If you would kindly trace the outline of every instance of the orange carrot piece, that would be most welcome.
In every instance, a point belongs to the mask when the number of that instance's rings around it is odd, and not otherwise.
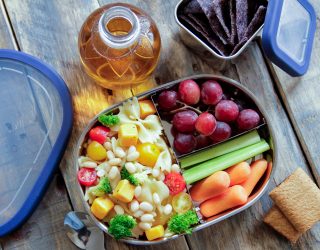
[[[267,168],[268,163],[266,160],[262,159],[256,161],[251,164],[251,172],[248,179],[240,185],[244,187],[244,189],[245,189],[248,196],[251,194],[254,188],[265,172]]]
[[[202,215],[206,217],[210,217],[218,214],[228,209],[245,204],[247,201],[248,197],[246,193],[246,191],[243,187],[239,185],[234,185],[236,186],[229,187],[227,191],[224,193],[216,197],[210,199],[204,202],[200,205],[200,211]]]
[[[213,174],[205,179],[198,182],[194,185],[191,187],[190,191],[191,197],[194,201],[201,202],[218,195],[226,191],[230,184],[230,178],[228,174],[224,171],[218,171]]]
[[[246,162],[241,162],[225,170],[229,175],[230,179],[230,186],[236,185],[241,183],[247,180],[250,174],[251,170],[250,165]]]

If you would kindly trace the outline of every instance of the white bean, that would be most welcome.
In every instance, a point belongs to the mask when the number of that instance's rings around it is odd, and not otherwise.
[[[141,186],[137,186],[135,189],[134,193],[135,195],[135,197],[139,197],[142,191],[142,190]]]
[[[110,169],[110,170],[108,174],[108,177],[113,180],[117,175],[119,172],[118,168],[114,166]]]
[[[148,202],[144,201],[145,202],[140,203],[140,209],[146,212],[151,212],[153,209],[153,205]]]
[[[97,172],[97,176],[100,177],[104,176],[105,174],[106,173],[104,169],[99,169]]]
[[[136,152],[136,147],[133,145],[131,145],[128,150],[128,154],[135,152]]]
[[[116,147],[115,151],[115,155],[119,158],[123,158],[126,154],[124,150],[120,147]]]
[[[155,219],[154,218],[152,214],[145,214],[140,217],[141,222],[151,222]]]
[[[139,152],[136,151],[136,152],[131,153],[127,155],[127,161],[134,161],[138,159],[139,157]]]
[[[111,150],[112,149],[112,145],[110,141],[108,141],[103,144],[103,145],[107,150]]]
[[[78,159],[78,163],[79,165],[84,162],[89,161],[94,161],[90,158],[85,156],[80,156]]]
[[[152,174],[155,178],[159,176],[160,174],[160,170],[155,168],[152,169]]]
[[[172,206],[169,204],[168,204],[164,207],[163,211],[165,215],[169,215],[172,211]]]
[[[82,162],[78,165],[81,167],[92,168],[96,168],[97,167],[97,163],[96,162],[86,161],[87,162]]]
[[[160,198],[158,194],[159,193],[153,193],[153,200],[155,204],[160,204],[161,200],[160,202]]]
[[[178,164],[173,164],[171,168],[172,171],[174,172],[178,172],[179,173],[180,172],[180,168]]]
[[[141,222],[137,225],[143,230],[147,230],[151,228],[151,223],[143,222]]]
[[[139,202],[137,200],[133,200],[130,204],[130,209],[133,213],[134,212],[138,211],[139,207]]]
[[[125,167],[128,171],[130,174],[134,174],[136,171],[136,166],[131,162],[127,162],[125,165]]]
[[[121,162],[121,159],[119,158],[114,158],[110,160],[109,161],[108,163],[112,166],[119,166]]]
[[[107,153],[107,158],[110,160],[114,158],[115,158],[115,157],[114,153],[110,150],[108,150]]]
[[[118,214],[124,214],[124,209],[119,205],[115,205],[114,208],[115,212]]]
[[[141,217],[144,213],[142,210],[138,210],[132,215],[137,218]]]
[[[145,167],[141,164],[137,162],[136,161],[135,165],[138,172],[142,172],[143,171]]]

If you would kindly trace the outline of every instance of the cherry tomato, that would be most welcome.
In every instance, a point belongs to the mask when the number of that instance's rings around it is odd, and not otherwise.
[[[93,141],[88,145],[87,150],[87,156],[92,159],[96,161],[100,161],[104,160],[107,156],[107,152],[105,148],[99,143],[95,141]]]
[[[138,151],[140,155],[139,156],[138,162],[143,165],[151,167],[154,167],[160,154],[160,150],[159,149],[155,144],[149,143],[142,143],[137,146],[137,151]]]
[[[92,141],[96,141],[101,144],[104,144],[108,135],[110,131],[110,129],[106,127],[102,126],[97,126],[93,128],[89,131],[89,137]]]
[[[164,182],[168,187],[170,191],[170,194],[174,195],[177,194],[181,192],[185,189],[186,185],[185,181],[181,174],[174,172],[170,173],[165,176]]]
[[[178,213],[184,213],[191,209],[192,207],[192,201],[190,195],[186,193],[180,193],[176,195],[175,195],[172,200],[172,206],[174,210]]]
[[[82,168],[78,171],[78,175],[77,175],[79,183],[84,186],[92,186],[95,182],[97,179],[97,175],[95,169],[87,168]]]

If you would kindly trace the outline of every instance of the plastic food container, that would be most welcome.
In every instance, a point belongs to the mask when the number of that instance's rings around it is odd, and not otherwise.
[[[201,39],[184,25],[178,16],[179,10],[191,0],[182,0],[176,5],[175,12],[175,17],[176,21],[180,27],[181,37],[184,43],[191,48],[202,58],[212,65],[215,69],[220,70],[225,68],[231,61],[239,56],[255,38],[262,38],[262,46],[268,58],[275,64],[292,76],[300,76],[306,73],[309,65],[316,26],[316,14],[311,4],[306,0],[269,0],[264,24],[263,24],[233,56],[223,56],[219,54],[209,46]]]
[[[34,57],[21,52],[9,50],[0,50],[0,75],[1,89],[0,96],[1,100],[0,115],[0,167],[1,171],[0,180],[0,237],[4,236],[17,228],[28,218],[39,203],[64,152],[72,126],[72,112],[71,99],[68,89],[63,80],[52,68]]]
[[[203,82],[209,79],[217,80],[220,83],[224,90],[230,90],[234,91],[235,95],[239,94],[244,96],[253,103],[263,118],[261,123],[258,127],[259,133],[261,136],[269,139],[270,149],[267,153],[272,159],[273,165],[269,167],[259,182],[250,196],[247,203],[239,207],[231,209],[209,218],[203,218],[198,214],[200,221],[198,225],[193,228],[194,232],[210,226],[236,214],[248,208],[260,199],[266,190],[275,168],[277,167],[278,151],[277,144],[277,140],[267,114],[259,103],[256,98],[248,89],[231,79],[214,75],[204,74],[202,75],[196,75],[174,81],[160,86],[137,96],[138,99],[149,97],[152,101],[163,90],[177,87],[180,82],[187,79],[193,79],[197,82]],[[123,103],[120,103],[108,108],[92,119],[81,135],[74,153],[77,160],[83,151],[83,144],[87,139],[89,130],[97,124],[97,120],[99,115],[117,110]],[[152,241],[142,240],[131,238],[126,238],[120,240],[130,244],[139,245],[149,245],[161,243],[177,238],[183,234],[162,238]],[[80,184],[78,186],[84,206],[94,222],[101,230],[108,234],[108,226],[97,219],[91,212],[89,204],[86,201],[84,197],[84,191]],[[171,136],[164,120],[160,119],[162,125],[164,129],[164,136],[167,137],[172,153],[179,162],[179,156],[170,146],[170,138]],[[198,213],[199,209],[196,203],[193,202],[194,208]],[[79,170],[78,160],[74,164],[77,171]]]

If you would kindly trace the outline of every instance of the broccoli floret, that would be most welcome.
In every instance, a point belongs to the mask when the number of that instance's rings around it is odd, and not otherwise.
[[[184,232],[190,234],[191,234],[192,230],[191,226],[196,224],[198,223],[198,219],[197,215],[194,210],[190,210],[185,213],[181,214],[177,214],[171,217],[168,223],[168,227],[171,232],[179,234]]]
[[[103,114],[98,117],[99,122],[103,124],[103,125],[107,127],[111,127],[116,125],[120,123],[120,120],[118,116],[117,115],[109,114]]]
[[[116,238],[114,239],[120,239],[124,237],[128,237],[132,236],[132,230],[136,225],[137,224],[135,219],[131,216],[123,214],[124,215],[117,215],[113,218],[110,221],[109,225],[108,232]]]
[[[132,175],[138,180],[138,181],[140,185],[144,183],[148,180],[148,175],[144,172],[139,172]]]
[[[126,179],[133,185],[138,186],[139,184],[139,183],[138,179],[134,177],[134,175],[129,173],[127,169],[123,166],[120,172],[121,176],[121,179]]]
[[[112,193],[112,187],[111,187],[109,179],[107,177],[103,177],[105,178],[100,179],[100,181],[98,185],[94,187],[93,186],[92,194],[96,196],[102,196],[108,193]]]

